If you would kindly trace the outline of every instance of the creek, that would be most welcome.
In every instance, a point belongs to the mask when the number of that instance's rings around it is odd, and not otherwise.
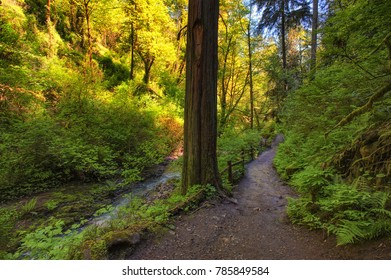
[[[91,204],[87,205],[85,198],[80,196],[78,201],[73,201],[69,204],[62,207],[58,207],[55,212],[47,215],[47,209],[41,204],[35,208],[40,212],[33,212],[36,214],[27,214],[25,221],[29,216],[29,220],[43,223],[43,221],[52,219],[54,217],[58,220],[62,220],[61,216],[55,216],[63,214],[67,217],[71,215],[75,216],[75,221],[79,221],[84,218],[84,222],[80,223],[76,222],[64,233],[53,235],[49,240],[53,237],[58,238],[74,238],[77,234],[81,233],[90,226],[95,226],[102,227],[106,225],[113,219],[117,217],[121,208],[129,204],[135,197],[147,198],[154,195],[153,193],[161,186],[173,180],[180,178],[180,172],[170,171],[166,169],[163,173],[159,172],[154,173],[159,174],[134,184],[127,186],[125,190],[109,199],[97,201],[91,198],[92,204],[100,205],[91,210]],[[30,249],[22,251],[18,259],[34,259],[34,252]],[[53,192],[48,192],[40,196],[37,200],[42,201],[48,198],[53,199]],[[71,187],[78,190],[82,189],[95,188],[96,184],[92,185],[85,184],[78,186]],[[78,197],[79,192],[73,190],[72,197]],[[71,206],[65,214],[63,210],[66,206]],[[61,192],[60,195],[66,196],[71,194]],[[88,213],[84,213],[84,208],[88,209]],[[86,191],[92,196],[91,190]],[[36,218],[36,220],[31,220],[31,218]],[[103,188],[100,185],[98,189]]]
[[[166,183],[171,180],[180,178],[180,173],[176,172],[165,171],[161,176],[153,178],[148,179],[144,181],[138,183],[129,189],[129,191],[124,193],[115,199],[111,204],[107,205],[110,210],[102,214],[98,215],[95,214],[88,222],[86,225],[95,225],[100,226],[104,225],[112,219],[115,218],[121,206],[129,204],[134,197],[145,197],[152,192],[159,186]]]

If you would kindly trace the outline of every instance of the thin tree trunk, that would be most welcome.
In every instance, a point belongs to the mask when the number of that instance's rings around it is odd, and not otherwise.
[[[220,104],[221,108],[219,124],[220,124],[220,132],[222,132],[225,126],[226,122],[226,118],[227,100],[228,84],[230,83],[226,83],[227,62],[231,47],[232,39],[232,35],[230,38],[228,35],[228,27],[223,17],[221,15],[221,19],[225,28],[225,40],[227,44],[227,47],[224,54],[223,64],[221,67],[222,71],[221,84],[221,91]]]
[[[282,65],[284,70],[286,70],[287,66],[286,49],[286,24],[285,5],[285,0],[282,0],[281,11],[281,40],[282,58]]]
[[[154,58],[142,58],[142,59],[144,63],[144,73],[143,82],[147,85],[149,84],[150,76],[150,72],[153,64],[155,60]]]
[[[216,150],[217,140],[217,67],[218,63],[217,50],[218,26],[219,3],[218,0],[203,1],[201,0],[189,0],[188,21],[186,86],[185,109],[184,140],[184,152],[182,182],[182,193],[186,193],[189,186],[200,184],[201,185],[211,184],[217,187],[221,187],[221,182],[218,170]]]
[[[286,42],[286,13],[285,15],[286,10],[287,0],[282,0],[281,13],[281,39],[282,59],[282,66],[284,75],[283,80],[283,85],[284,95],[285,95],[289,88],[287,78],[287,63]],[[281,99],[279,95],[280,95],[279,93],[277,99]],[[278,103],[280,103],[279,100]]]
[[[317,43],[317,39],[318,19],[318,0],[313,0],[313,5],[312,24],[311,43],[311,65],[310,65],[312,74],[315,74],[316,64]]]
[[[250,96],[250,128],[253,129],[254,125],[254,101],[253,84],[253,80],[252,61],[252,55],[251,36],[251,30],[252,10],[252,6],[251,4],[250,9],[249,20],[247,34],[248,51],[249,67],[249,76]]]
[[[51,13],[51,0],[48,0],[46,10],[47,8],[46,15],[46,20],[48,32],[49,39],[48,46],[48,56],[51,57],[52,57],[54,53],[53,50],[53,35],[52,30]]]
[[[88,42],[87,53],[89,61],[89,65],[91,69],[92,67],[92,39],[91,28],[90,17],[91,13],[89,5],[90,4],[90,0],[84,0],[85,15],[87,26],[87,36]]]
[[[134,78],[134,68],[135,64],[134,59],[135,46],[134,33],[134,25],[132,21],[131,26],[131,55],[130,72],[130,80],[133,80]]]

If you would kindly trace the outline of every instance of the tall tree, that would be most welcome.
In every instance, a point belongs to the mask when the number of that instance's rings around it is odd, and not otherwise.
[[[248,86],[249,74],[249,70],[246,59],[248,54],[246,49],[247,45],[247,31],[248,21],[246,17],[248,10],[243,4],[235,0],[221,0],[220,7],[219,44],[219,65],[218,98],[220,107],[219,116],[219,134],[223,132],[229,120],[238,108],[240,103],[244,98]]]
[[[84,14],[84,18],[86,22],[87,30],[87,50],[88,64],[91,69],[92,67],[92,56],[93,52],[92,39],[92,34],[91,19],[91,15],[93,11],[93,4],[92,0],[75,0],[75,3],[80,7]]]
[[[254,100],[253,79],[253,69],[252,58],[253,54],[252,45],[251,26],[252,20],[252,5],[253,5],[250,1],[249,14],[249,19],[247,29],[247,40],[248,50],[249,70],[249,77],[250,97],[250,128],[253,129],[254,125]]]
[[[189,0],[187,44],[186,84],[184,138],[184,158],[182,180],[182,192],[186,193],[189,186],[200,184],[204,185],[210,184],[220,188],[221,182],[218,171],[216,150],[217,140],[217,71],[218,61],[217,52],[219,1],[217,0],[206,1],[198,0]]]
[[[131,53],[130,71],[130,80],[133,80],[134,78],[135,59],[134,57],[135,49],[135,34],[134,25],[132,21],[131,23],[131,31],[130,35]]]
[[[309,6],[306,0],[256,0],[259,8],[262,12],[262,15],[259,24],[259,29],[264,29],[277,30],[280,36],[280,40],[282,57],[282,63],[283,69],[287,69],[287,61],[286,42],[287,30],[292,27],[296,26],[302,22],[308,20],[310,16],[310,11]]]
[[[51,0],[48,0],[47,3],[46,10],[47,8],[46,15],[46,21],[48,32],[49,39],[48,40],[49,50],[48,55],[50,58],[53,54],[53,34],[51,16]]]
[[[314,72],[316,67],[316,61],[317,45],[317,41],[318,21],[318,0],[313,0],[313,5],[312,9],[313,9],[312,15],[312,19],[311,48],[311,71]]]
[[[184,76],[186,61],[186,41],[187,19],[187,0],[167,0],[166,2],[169,8],[169,13],[171,17],[175,23],[176,27],[176,55],[177,59],[173,64],[171,69],[170,74],[176,77],[176,81],[179,85],[184,78]]]
[[[175,48],[173,43],[175,36],[173,30],[175,28],[173,21],[168,12],[168,8],[163,0],[128,0],[128,13],[129,13],[132,32],[130,35],[132,37],[131,42],[132,52],[137,54],[141,60],[144,70],[143,81],[145,85],[148,85],[151,78],[152,71],[152,67],[156,68],[156,64],[168,64],[175,60]],[[133,68],[135,66],[133,61]]]

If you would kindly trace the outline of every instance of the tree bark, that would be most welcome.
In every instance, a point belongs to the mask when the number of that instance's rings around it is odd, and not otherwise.
[[[134,78],[134,68],[135,64],[134,60],[135,44],[135,36],[134,25],[132,21],[131,26],[131,35],[130,33],[131,39],[130,37],[131,45],[131,54],[130,71],[130,80],[133,80]]]
[[[286,40],[286,10],[287,12],[286,6],[288,5],[287,0],[282,0],[281,7],[281,39],[282,59],[282,66],[284,75],[283,79],[283,83],[284,95],[288,91],[289,87],[287,79],[287,61]]]
[[[219,125],[220,133],[222,132],[225,126],[227,117],[226,115],[227,107],[227,100],[228,86],[229,82],[226,81],[226,77],[227,67],[228,57],[230,53],[232,41],[232,36],[229,36],[228,30],[228,26],[222,16],[220,16],[220,17],[225,28],[225,42],[227,45],[226,49],[223,49],[223,56],[224,56],[222,65],[220,65],[222,74],[221,81],[221,86],[220,107],[221,107]]]
[[[52,29],[51,12],[51,0],[48,0],[47,3],[46,10],[47,8],[46,15],[46,21],[48,32],[49,39],[48,40],[48,57],[52,57],[54,55],[53,44],[53,33]]]
[[[201,0],[189,0],[187,46],[186,87],[185,108],[184,141],[184,157],[182,177],[182,193],[186,193],[189,186],[200,184],[201,185],[211,184],[219,188],[221,184],[217,163],[216,147],[217,143],[217,67],[218,63],[217,50],[218,26],[219,3],[218,0],[203,1]]]
[[[92,67],[92,43],[91,24],[91,17],[90,19],[91,14],[90,1],[92,0],[84,0],[84,9],[87,27],[87,36],[88,42],[87,53],[89,61],[89,65],[91,69]]]
[[[253,83],[253,75],[252,64],[252,60],[251,31],[252,10],[252,4],[250,4],[250,10],[248,27],[247,34],[248,51],[249,67],[249,76],[250,96],[250,128],[253,129],[254,125],[254,102]]]
[[[312,23],[311,42],[311,63],[310,67],[312,73],[315,74],[316,64],[317,43],[317,39],[318,19],[318,0],[313,0],[313,6]]]
[[[155,60],[155,58],[151,57],[144,57],[140,54],[141,57],[144,63],[144,71],[143,82],[147,85],[149,84],[150,76],[150,72],[153,64]]]
[[[284,70],[286,70],[287,66],[286,46],[286,21],[285,6],[286,0],[282,0],[281,9],[281,40],[282,58],[282,65]]]

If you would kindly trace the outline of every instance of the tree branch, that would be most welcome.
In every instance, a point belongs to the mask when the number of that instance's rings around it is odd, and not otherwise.
[[[344,49],[345,53],[345,57],[348,58],[351,62],[362,70],[373,78],[376,78],[376,76],[374,75],[359,64],[360,63],[356,61],[347,54],[347,52],[346,48]]]
[[[360,107],[354,110],[340,121],[340,122],[327,132],[326,132],[325,136],[327,137],[329,133],[333,130],[337,128],[345,125],[351,122],[355,117],[364,113],[368,111],[372,108],[374,102],[378,99],[385,95],[387,92],[391,91],[391,82],[390,82],[375,92],[369,99],[367,103]]]
[[[388,39],[390,39],[391,37],[391,32],[386,35],[386,36],[376,48],[370,53],[368,55],[366,58],[372,55],[378,51],[381,47],[382,45],[387,43]]]

